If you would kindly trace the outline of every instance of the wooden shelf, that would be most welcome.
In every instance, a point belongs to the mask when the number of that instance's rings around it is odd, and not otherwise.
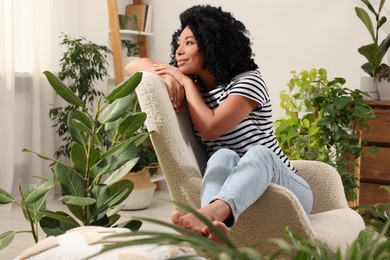
[[[138,35],[149,36],[153,36],[153,33],[149,32],[140,32],[133,30],[120,30],[120,34],[123,35]]]
[[[117,85],[124,80],[124,70],[122,60],[122,49],[121,42],[122,36],[127,35],[136,35],[138,38],[138,42],[143,43],[139,45],[139,53],[140,57],[147,57],[147,52],[146,48],[147,44],[146,36],[150,36],[154,34],[147,32],[141,32],[130,30],[120,30],[119,23],[118,15],[117,0],[107,0],[108,12],[110,33],[111,47],[112,45],[113,61],[114,71],[115,85]],[[144,0],[133,0],[133,4],[144,4]]]
[[[371,131],[362,131],[363,138],[368,142],[361,160],[360,199],[359,205],[372,205],[378,202],[390,202],[390,194],[385,190],[380,187],[390,185],[390,137],[389,133],[390,125],[390,101],[368,100],[365,103],[372,107],[375,116],[376,117],[368,120],[368,125]],[[369,151],[370,147],[376,147],[377,151],[377,155],[371,155]]]

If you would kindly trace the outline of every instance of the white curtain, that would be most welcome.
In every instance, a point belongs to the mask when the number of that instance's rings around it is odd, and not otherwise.
[[[58,34],[53,28],[54,21],[53,8],[56,1],[48,0],[0,0],[0,187],[18,197],[18,182],[24,187],[33,180],[32,176],[49,177],[50,173],[49,163],[30,153],[23,153],[22,148],[28,148],[34,151],[52,156],[54,152],[54,138],[55,134],[48,116],[48,112],[53,102],[54,93],[43,74],[45,70],[55,71],[58,66],[58,56]]]

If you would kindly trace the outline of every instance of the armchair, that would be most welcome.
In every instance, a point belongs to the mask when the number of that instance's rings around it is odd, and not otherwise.
[[[269,238],[285,238],[284,229],[287,225],[295,233],[312,241],[316,239],[326,243],[332,250],[343,249],[356,239],[359,233],[365,226],[363,220],[358,213],[348,207],[345,197],[340,177],[336,170],[327,164],[315,161],[292,161],[298,173],[313,187],[314,205],[311,215],[306,215],[296,196],[285,188],[275,184],[271,184],[262,197],[242,214],[232,229],[232,234],[234,242],[242,246],[255,246],[259,251],[271,253],[275,249],[270,243],[263,243]],[[170,195],[173,201],[179,201],[198,209],[200,205],[200,194],[201,174],[204,170],[207,158],[203,148],[193,135],[187,107],[183,105],[182,110],[177,115],[172,107],[164,82],[160,77],[144,71],[142,80],[136,91],[142,111],[147,113],[146,125],[149,131],[154,131],[151,137],[161,168],[165,176]]]

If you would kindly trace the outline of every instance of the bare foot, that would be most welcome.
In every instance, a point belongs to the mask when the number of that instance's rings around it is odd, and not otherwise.
[[[208,226],[205,226],[202,230],[203,235],[208,238],[208,239],[218,243],[223,243],[223,242],[219,236],[212,232]],[[217,221],[212,221],[213,225],[221,231],[226,237],[230,239],[231,237],[230,230],[223,222]]]
[[[215,201],[205,206],[197,211],[212,222],[215,222],[217,227],[225,234],[229,234],[229,230],[223,222],[225,220],[231,216],[231,210],[228,204],[221,200],[215,200]],[[208,227],[200,220],[194,215],[190,213],[183,216],[178,212],[176,211],[171,214],[171,220],[173,224],[187,229],[198,234],[203,235],[216,242],[216,238],[215,234],[211,233]]]

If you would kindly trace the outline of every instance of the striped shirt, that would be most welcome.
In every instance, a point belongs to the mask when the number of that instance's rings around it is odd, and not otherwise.
[[[240,95],[255,101],[259,104],[255,108],[244,120],[229,131],[216,139],[204,141],[200,138],[199,134],[194,127],[195,136],[202,142],[206,149],[209,157],[215,152],[222,148],[227,148],[236,152],[239,156],[243,156],[253,145],[262,145],[268,148],[276,154],[291,170],[295,171],[292,165],[279,146],[273,131],[272,110],[268,90],[264,81],[259,71],[249,71],[238,75],[228,84],[223,84],[210,91],[202,91],[203,100],[210,109],[214,110],[230,95]]]

